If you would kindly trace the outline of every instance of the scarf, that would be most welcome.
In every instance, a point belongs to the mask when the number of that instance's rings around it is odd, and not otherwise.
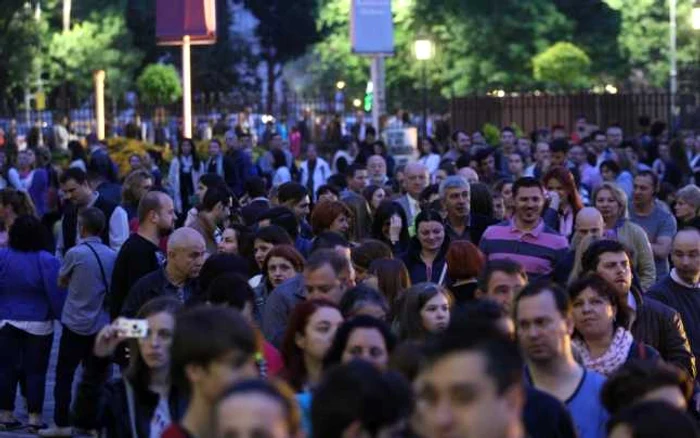
[[[633,341],[632,333],[620,326],[615,332],[608,350],[601,356],[597,358],[592,358],[589,350],[583,339],[572,339],[572,346],[576,353],[578,353],[584,366],[607,377],[625,363],[628,357]]]

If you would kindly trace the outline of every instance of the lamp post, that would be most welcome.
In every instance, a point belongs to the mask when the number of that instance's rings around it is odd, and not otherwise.
[[[434,56],[434,50],[433,43],[430,39],[424,38],[418,38],[414,44],[414,48],[416,59],[422,63],[423,100],[423,110],[422,131],[424,136],[427,136],[427,109],[428,105],[427,98],[428,89],[427,78],[427,62]]]
[[[692,11],[691,20],[692,28],[695,30],[700,30],[700,1],[696,0],[693,7]]]

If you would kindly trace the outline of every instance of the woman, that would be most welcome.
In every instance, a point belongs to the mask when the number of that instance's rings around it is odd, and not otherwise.
[[[457,170],[454,161],[443,158],[437,171],[434,178],[434,183],[439,186],[447,177],[456,175]]]
[[[340,192],[334,185],[324,184],[319,187],[316,193],[317,198],[317,202],[328,201],[339,201],[340,197]]]
[[[420,156],[418,161],[426,167],[431,178],[438,170],[440,163],[440,157],[437,153],[437,146],[434,140],[430,137],[424,137],[419,142],[419,146],[418,150]]]
[[[42,415],[48,366],[53,339],[54,319],[60,318],[65,292],[58,289],[57,283],[60,264],[57,258],[45,251],[47,241],[43,225],[36,216],[24,215],[15,219],[9,231],[9,247],[0,249],[0,428],[5,430],[18,428],[23,425],[13,416],[16,389],[22,373],[29,417],[26,426],[32,434],[39,429],[46,428],[42,421]]]
[[[424,282],[413,286],[405,291],[399,319],[399,338],[403,340],[423,340],[430,335],[440,333],[446,329],[450,321],[450,311],[454,303],[453,295],[447,289],[432,283]]]
[[[349,362],[356,359],[360,359],[368,362],[380,370],[386,370],[390,356],[396,345],[396,339],[387,324],[382,321],[367,315],[359,315],[345,322],[339,327],[332,344],[323,362],[323,369],[327,370],[337,364]]]
[[[302,255],[291,245],[277,245],[268,252],[261,269],[263,277],[258,286],[254,288],[255,298],[255,314],[259,316],[257,319],[261,322],[266,301],[270,293],[276,288],[286,281],[303,272],[305,261]]]
[[[415,222],[416,226],[416,236],[412,239],[408,251],[401,257],[410,273],[411,282],[415,284],[427,281],[442,285],[451,283],[447,274],[447,267],[445,257],[449,243],[446,237],[443,219],[439,214],[431,210],[424,210],[416,216]]]
[[[376,279],[376,287],[386,298],[389,304],[390,312],[390,320],[393,321],[398,317],[399,309],[399,304],[402,298],[404,291],[411,287],[411,280],[407,269],[404,263],[398,259],[378,259],[371,263],[368,273]]]
[[[364,189],[362,193],[370,207],[370,212],[374,215],[376,211],[379,206],[386,198],[386,191],[382,187],[375,185],[370,185]]]
[[[8,232],[11,228],[14,222],[19,216],[26,215],[36,216],[36,211],[30,197],[24,192],[10,188],[0,189],[0,220],[2,224],[2,231],[0,231],[0,247],[6,247],[8,243]]]
[[[366,281],[370,279],[369,268],[373,261],[380,259],[392,259],[394,256],[389,246],[382,242],[375,239],[364,239],[362,243],[356,246],[351,249],[351,260],[356,276],[356,281],[358,284]]]
[[[141,169],[132,172],[126,176],[122,190],[122,205],[127,213],[128,218],[132,232],[136,232],[138,217],[138,206],[142,197],[150,191],[153,187],[153,179],[152,175],[149,171]],[[136,219],[136,224],[133,223]]]
[[[349,319],[359,315],[367,315],[386,322],[389,314],[389,307],[386,299],[380,292],[373,288],[365,285],[359,285],[345,292],[339,304],[340,311],[345,319]]]
[[[457,303],[469,302],[475,299],[475,294],[477,287],[477,278],[485,265],[485,257],[478,247],[467,241],[454,241],[449,246],[446,256],[446,260],[448,268],[448,276],[453,282],[449,288],[453,295]]]
[[[685,227],[694,227],[700,229],[700,216],[697,214],[700,209],[700,188],[695,185],[688,185],[679,190],[676,194],[676,201],[674,207],[674,211],[679,230]]]
[[[494,200],[497,194],[502,198],[504,206],[504,220],[512,217],[514,210],[514,204],[513,200],[512,191],[513,182],[509,180],[501,179],[493,186]]]
[[[128,161],[130,168],[129,172],[132,172],[138,170],[143,169],[142,157],[138,154],[134,153],[129,156]]]
[[[99,364],[93,372],[85,373],[79,386],[74,409],[74,424],[78,427],[90,430],[98,430],[108,437],[159,437],[168,426],[179,421],[187,408],[187,398],[170,380],[170,349],[175,329],[175,313],[182,307],[178,300],[168,297],[160,297],[146,303],[138,312],[137,318],[147,320],[149,328],[147,338],[129,339],[120,328],[118,320],[102,329],[95,339],[94,353]],[[110,364],[110,359],[119,344],[128,340],[131,362],[123,376],[105,384],[101,381]]]
[[[351,225],[352,217],[352,212],[343,202],[339,201],[333,202],[323,201],[315,206],[310,219],[310,223],[314,235],[318,235],[323,232],[328,231],[332,231],[340,234],[347,238]]]
[[[579,210],[583,209],[583,204],[572,174],[566,167],[558,166],[550,169],[543,178],[543,183],[550,193],[556,193],[557,196],[552,196],[550,207],[558,213],[559,225],[559,233],[563,236],[570,240],[574,231],[574,224],[575,218]]]
[[[493,200],[489,186],[483,183],[477,183],[470,183],[470,212],[473,214],[489,217],[494,217],[493,204]]]
[[[211,173],[206,173],[200,176],[195,194],[196,201],[195,205],[201,203],[208,189],[216,186],[227,187],[223,178],[217,174]],[[184,224],[184,226],[190,226],[197,221],[198,209],[196,205],[188,211]]]
[[[254,253],[254,259],[261,274],[257,275],[250,279],[249,283],[254,289],[262,282],[264,275],[263,266],[269,252],[277,245],[293,245],[293,241],[287,232],[281,227],[275,225],[271,225],[260,229],[256,233],[254,237],[253,249]]]
[[[48,174],[46,170],[40,167],[35,168],[36,162],[36,156],[34,151],[30,149],[26,149],[18,153],[17,164],[17,168],[11,168],[8,173],[9,180],[15,189],[27,192],[30,196],[35,206],[38,216],[42,217],[47,210],[49,183]]]
[[[629,220],[627,210],[627,197],[622,189],[612,183],[603,182],[594,193],[593,199],[595,208],[599,210],[605,222],[605,237],[619,241],[632,251],[632,264],[638,275],[643,290],[650,288],[655,282],[656,272],[652,249],[646,233],[642,228]]]
[[[273,149],[271,152],[273,159],[273,168],[274,170],[271,184],[273,187],[277,187],[292,180],[290,170],[287,166],[287,160],[285,155],[283,151],[279,149]]]
[[[232,227],[228,226],[224,228],[221,234],[221,238],[217,245],[218,252],[237,255],[239,250],[238,231]]]
[[[85,172],[87,172],[87,165],[86,167],[87,160],[85,150],[78,140],[73,140],[68,143],[68,148],[71,154],[69,168],[79,168]]]
[[[173,199],[176,213],[179,215],[190,210],[193,205],[193,200],[197,183],[204,170],[203,162],[198,157],[195,146],[191,139],[185,138],[181,143],[177,155],[171,162],[168,175],[169,188]]]
[[[283,376],[296,392],[301,392],[314,388],[320,381],[322,374],[324,358],[330,348],[338,328],[343,322],[343,318],[337,306],[329,301],[321,300],[312,300],[302,302],[295,307],[291,314],[282,347],[282,353],[285,365]]]
[[[631,173],[625,170],[622,170],[619,164],[613,160],[606,160],[601,163],[600,168],[601,175],[603,182],[606,182],[618,185],[624,192],[628,200],[631,196],[633,191],[633,177]]]
[[[372,238],[382,241],[391,247],[395,255],[401,254],[406,252],[410,244],[410,240],[405,210],[396,202],[386,201],[379,205],[374,215],[372,226]]]
[[[626,302],[621,301],[613,286],[597,273],[590,273],[585,275],[571,285],[568,290],[573,310],[572,314],[575,328],[572,346],[581,359],[584,366],[607,377],[629,360],[660,360],[660,354],[649,346],[635,341],[628,327],[631,315]]]

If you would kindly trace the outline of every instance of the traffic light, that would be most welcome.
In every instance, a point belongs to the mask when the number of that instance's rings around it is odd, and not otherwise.
[[[370,81],[368,81],[364,98],[363,104],[363,108],[365,112],[371,112],[373,107],[373,83]]]

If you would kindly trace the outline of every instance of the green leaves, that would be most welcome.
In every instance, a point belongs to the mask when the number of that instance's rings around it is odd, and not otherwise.
[[[137,86],[140,98],[142,102],[148,105],[167,105],[175,102],[182,97],[182,90],[180,78],[178,73],[172,65],[152,64],[145,68],[137,80]]]
[[[590,79],[589,72],[591,61],[588,55],[581,49],[572,43],[566,42],[558,42],[539,54],[533,58],[533,75],[536,80],[564,90],[583,88],[590,86]]]

